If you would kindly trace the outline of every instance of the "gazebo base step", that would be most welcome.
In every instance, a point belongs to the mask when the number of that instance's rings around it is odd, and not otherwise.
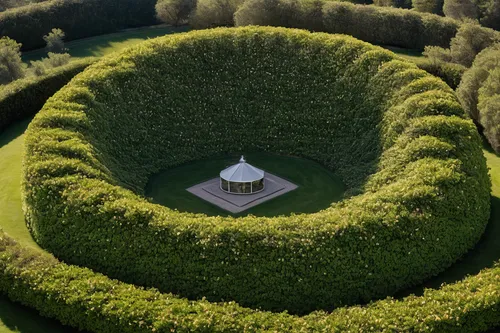
[[[298,186],[282,178],[266,172],[265,181],[265,189],[259,193],[241,195],[226,193],[220,189],[220,178],[217,177],[205,182],[190,187],[186,190],[198,197],[232,213],[239,213],[250,208],[291,191],[295,190]]]

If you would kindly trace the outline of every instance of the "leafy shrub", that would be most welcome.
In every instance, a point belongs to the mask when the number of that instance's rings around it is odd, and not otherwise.
[[[64,53],[66,50],[64,43],[65,34],[61,29],[55,28],[53,30],[46,35],[42,37],[46,43],[46,48],[49,53]]]
[[[70,62],[71,56],[67,53],[62,54],[49,52],[47,58],[42,58],[42,60],[32,61],[30,62],[30,66],[28,69],[28,73],[33,76],[43,76],[49,71],[55,68],[66,65]]]
[[[155,6],[157,16],[162,22],[173,25],[177,25],[185,23],[188,19],[192,12],[196,6],[196,0],[159,0]]]
[[[477,19],[478,15],[477,8],[473,0],[444,0],[444,6],[443,10],[445,15],[452,18],[460,20],[468,19]]]
[[[368,42],[377,44],[398,46],[413,49],[422,49],[427,45],[448,46],[451,39],[456,33],[458,26],[456,21],[425,13],[421,13],[402,9],[373,6],[361,6],[345,2],[327,1],[311,1],[275,0],[268,1],[260,0],[247,0],[235,14],[235,22],[237,26],[252,25],[256,24],[261,25],[281,26],[297,28],[304,28],[315,31],[347,34]]]
[[[208,300],[235,300],[246,306],[302,313],[383,297],[444,270],[476,243],[489,217],[489,179],[479,137],[472,122],[466,119],[453,91],[441,81],[384,50],[348,37],[283,29],[254,27],[235,29],[217,29],[155,39],[92,66],[49,100],[27,129],[23,191],[28,226],[37,241],[65,261],[97,269],[122,280],[156,287],[194,299],[206,296]],[[346,184],[362,194],[314,214],[261,218],[249,216],[237,219],[180,213],[151,203],[140,197],[149,175],[159,170],[212,155],[252,150],[265,150],[315,159],[343,177]]]
[[[460,20],[464,20],[469,19],[478,20],[482,25],[496,30],[500,30],[500,2],[497,0],[445,0],[444,5],[444,14],[449,17]]]
[[[493,69],[500,67],[500,44],[496,44],[479,53],[477,57],[475,58],[473,66],[464,73],[463,78],[457,90],[457,95],[462,105],[466,111],[475,122],[479,124],[479,112],[477,107],[479,100],[479,90],[487,79]]]
[[[374,4],[378,6],[383,6],[401,8],[405,8],[407,9],[412,8],[412,1],[410,0],[374,0]]]
[[[443,14],[443,0],[412,0],[412,6],[416,11],[430,13],[441,15]]]
[[[24,77],[25,73],[25,66],[22,61],[20,49],[22,45],[7,37],[0,37],[0,85],[8,83],[18,79]]]
[[[44,72],[44,76],[19,80],[5,86],[0,89],[0,132],[14,121],[21,120],[27,117],[35,115],[42,107],[46,100],[67,83],[74,76],[82,71],[91,63],[95,61],[94,59],[89,59],[82,61],[76,61],[63,67]],[[46,70],[45,65],[43,65],[43,70]]]
[[[457,90],[457,94],[464,107],[475,121],[484,131],[485,136],[496,152],[500,152],[500,115],[499,108],[500,85],[498,84],[500,76],[500,44],[496,44],[478,54],[472,67],[464,74],[462,82]]]
[[[466,67],[470,67],[478,53],[495,43],[500,41],[500,33],[491,29],[485,28],[474,22],[468,22],[461,25],[457,32],[456,36],[452,38],[449,49],[445,49],[433,46],[426,46],[424,54],[434,62],[450,62],[459,64]]]
[[[113,32],[125,28],[156,24],[155,7],[156,0],[52,0],[14,9],[0,13],[0,35],[9,37],[23,44],[23,50],[45,47],[43,36],[50,32],[56,26],[65,32],[67,41]]]
[[[196,8],[193,16],[190,21],[191,25],[196,28],[204,28],[222,26],[234,26],[234,21],[233,17],[238,8],[243,2],[245,0],[197,0]]]
[[[450,63],[444,62],[436,62],[426,59],[422,61],[417,61],[416,63],[419,68],[424,70],[431,74],[436,76],[440,78],[448,84],[452,89],[456,89],[459,85],[461,81],[463,75],[467,68],[459,64]]]
[[[484,126],[484,134],[496,152],[500,152],[500,66],[492,70],[489,76],[479,90],[479,101],[478,105],[479,115],[479,122]]]

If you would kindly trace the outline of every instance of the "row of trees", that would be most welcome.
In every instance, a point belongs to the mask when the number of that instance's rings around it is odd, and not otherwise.
[[[437,14],[460,20],[470,19],[479,21],[483,25],[500,31],[500,0],[373,0],[374,4],[380,6],[387,6],[401,8],[413,8],[417,11]],[[221,22],[219,25],[232,25],[232,15],[245,0],[159,0],[156,6],[158,17],[163,21],[172,24],[186,23],[191,12],[196,8],[193,19],[195,25],[207,25],[203,23],[208,19],[214,19],[213,14],[208,18],[202,14],[210,14],[217,13],[218,16],[215,21]],[[372,1],[361,1],[364,3],[369,3]],[[304,1],[313,3],[314,0],[308,1]],[[357,3],[360,1],[348,1]]]
[[[24,6],[39,2],[48,1],[46,0],[0,0],[0,12],[10,9]]]
[[[388,6],[402,8],[414,8],[415,11],[432,13],[440,15],[444,15],[451,18],[460,20],[471,19],[478,21],[484,26],[499,30],[500,30],[500,1],[496,0],[373,0],[373,4],[381,6]]]
[[[66,53],[66,49],[64,45],[64,41],[65,33],[60,29],[54,28],[52,31],[43,37],[46,43],[46,49],[48,52],[48,57],[41,60],[31,62],[29,67],[21,60],[21,44],[8,37],[4,37],[0,38],[0,84],[6,84],[26,76],[40,76],[45,74],[47,70],[67,64],[70,60],[70,55]]]
[[[466,67],[470,67],[476,57],[480,52],[496,43],[500,42],[500,32],[480,26],[477,22],[470,21],[461,25],[456,35],[450,42],[450,47],[446,49],[441,47],[433,46],[427,46],[425,49],[424,54],[435,63],[444,62],[459,64]]]
[[[500,42],[487,48],[478,54],[472,66],[464,75],[461,83],[457,90],[457,94],[463,106],[479,127],[483,129],[483,133],[495,151],[500,154]]]

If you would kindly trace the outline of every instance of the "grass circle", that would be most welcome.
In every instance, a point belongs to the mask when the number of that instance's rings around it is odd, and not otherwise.
[[[154,202],[181,212],[201,213],[211,216],[233,216],[237,217],[246,215],[265,216],[269,217],[302,213],[312,213],[327,208],[334,202],[340,201],[343,197],[344,185],[338,177],[317,163],[307,160],[293,157],[262,153],[249,153],[245,155],[248,162],[257,167],[292,182],[299,187],[295,190],[237,214],[232,214],[189,193],[185,190],[189,187],[218,176],[220,171],[238,161],[239,156],[233,155],[208,159],[194,162],[171,169],[165,170],[152,176],[149,180],[145,190],[145,195],[152,198]]]

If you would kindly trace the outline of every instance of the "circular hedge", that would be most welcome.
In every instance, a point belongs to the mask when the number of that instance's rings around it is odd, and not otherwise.
[[[477,242],[489,217],[489,180],[479,137],[472,122],[466,118],[451,89],[441,81],[386,51],[350,37],[276,28],[249,28],[200,31],[156,39],[105,59],[87,69],[46,103],[27,131],[23,187],[26,219],[36,241],[65,261],[90,267],[125,281],[155,287],[191,298],[205,297],[209,300],[235,300],[245,306],[302,313],[383,297],[444,270]],[[262,150],[314,159],[340,175],[354,196],[318,213],[267,218],[227,218],[177,212],[148,202],[141,195],[150,173],[186,162],[217,154]]]

